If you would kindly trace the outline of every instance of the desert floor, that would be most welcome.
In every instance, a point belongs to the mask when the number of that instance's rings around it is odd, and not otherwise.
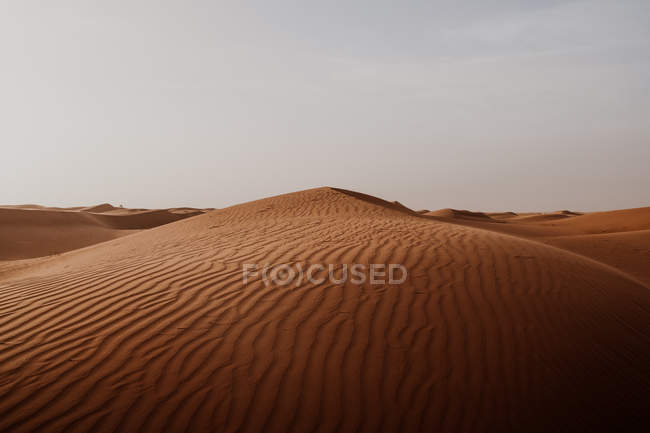
[[[132,210],[104,206],[58,209],[29,206],[0,208],[0,430],[15,432],[283,432],[287,431],[526,432],[645,431],[650,421],[650,208],[583,214],[568,211],[540,214],[486,213],[455,210],[419,211],[359,193],[326,187],[283,195],[207,212],[198,209]],[[258,275],[242,283],[243,264],[333,264],[403,263],[409,276],[402,284],[304,283],[287,286],[267,285]]]

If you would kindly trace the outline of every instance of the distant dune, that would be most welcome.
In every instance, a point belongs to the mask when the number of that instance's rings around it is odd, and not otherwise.
[[[517,214],[510,212],[489,215],[494,219],[498,219],[507,224],[494,224],[474,218],[465,218],[462,213],[452,214],[447,212],[444,216],[444,221],[512,235],[541,242],[575,252],[616,268],[641,281],[650,288],[650,207],[642,208],[586,213],[565,210],[551,213],[537,213]]]
[[[544,213],[512,216],[509,220],[511,222],[515,221],[521,223],[536,223],[552,221],[564,219],[569,218],[577,214],[569,214],[562,212],[553,212],[551,213]]]
[[[505,219],[515,217],[518,215],[516,213],[509,211],[507,212],[498,212],[486,213],[490,218],[495,219]]]
[[[482,212],[474,212],[466,210],[460,210],[447,208],[435,211],[431,211],[424,214],[424,215],[431,216],[449,218],[468,219],[491,220],[493,219],[490,216]]]
[[[611,233],[632,231],[650,229],[650,207],[643,208],[619,210],[604,212],[595,212],[582,215],[576,215],[572,218],[568,218],[558,223],[558,227],[569,227],[573,230],[578,231],[584,234]]]
[[[108,203],[103,203],[103,204],[87,207],[82,208],[81,210],[87,212],[101,213],[115,210],[120,208],[117,208]]]
[[[178,212],[174,210],[159,210],[131,211],[113,207],[109,203],[97,206],[82,208],[49,208],[35,205],[17,206],[0,206],[0,260],[10,260],[31,258],[57,254],[117,238],[132,233],[137,230],[147,229],[203,213],[203,211],[195,209],[191,212]]]
[[[639,248],[638,264],[647,263],[647,209],[575,216],[539,223],[499,222],[485,213],[447,210],[437,215],[419,214],[402,205],[352,191],[321,187],[233,206],[49,258],[0,266],[0,431],[177,432],[353,432],[579,432],[644,431],[650,423],[650,290],[638,277],[596,259],[544,243],[548,237],[583,236],[601,229],[617,235],[618,246]],[[242,283],[243,264],[336,264],[402,263],[408,270],[408,278],[400,284],[305,283],[288,287],[265,285],[258,275]],[[112,230],[110,217],[80,212],[69,215]],[[38,216],[14,215],[12,224]]]

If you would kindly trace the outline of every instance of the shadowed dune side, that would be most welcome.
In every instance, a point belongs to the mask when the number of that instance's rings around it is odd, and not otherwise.
[[[390,209],[398,211],[403,212],[409,215],[413,215],[418,213],[407,207],[398,201],[392,201],[392,202],[376,197],[366,194],[354,191],[338,188],[330,188],[331,190],[339,192],[355,198],[381,207],[386,209]]]
[[[570,214],[562,212],[554,212],[550,213],[544,213],[528,215],[524,215],[516,216],[509,218],[508,222],[527,223],[540,223],[553,221],[566,219],[574,216],[578,216],[580,214]]]
[[[514,217],[518,216],[516,215],[518,214],[510,211],[506,211],[508,212],[490,212],[486,213],[486,215],[493,219],[498,219],[496,220],[502,219],[506,219]]]
[[[121,214],[117,215],[111,214],[93,214],[89,216],[103,226],[121,230],[139,230],[151,228],[205,213],[199,209],[192,212],[171,212],[168,210],[164,209],[158,210],[142,211],[135,213]]]
[[[96,221],[92,216],[79,212],[44,210],[33,210],[0,208],[0,260],[12,260],[38,257],[60,253],[117,238],[133,232],[115,230]]]
[[[41,261],[0,279],[0,430],[16,432],[40,431],[147,432],[172,431],[213,432],[357,431],[458,432],[640,431],[650,422],[647,410],[650,391],[650,295],[647,289],[593,260],[539,243],[414,215],[379,201],[329,188],[319,188],[238,205]],[[306,282],[288,287],[266,286],[258,275],[242,284],[242,265],[246,263],[338,264],[367,263],[402,263],[409,271],[408,279],[399,286],[326,282],[316,285]]]
[[[478,221],[494,223],[510,222],[511,223],[537,223],[548,222],[583,215],[579,213],[565,210],[561,211],[546,213],[523,213],[519,214],[512,212],[500,212],[488,213],[464,210],[446,208],[441,210],[422,212],[424,215],[428,216],[453,220],[459,220]]]
[[[0,207],[0,260],[17,260],[57,254],[117,238],[140,230],[147,229],[203,213],[200,209],[193,212],[175,212],[164,210],[148,211],[115,215],[111,214],[93,213],[71,209]],[[104,211],[112,210],[103,207]]]
[[[467,219],[475,219],[494,222],[498,222],[493,220],[490,216],[485,213],[481,212],[474,212],[466,210],[460,210],[447,208],[434,211],[430,211],[424,214],[424,215],[428,216],[448,218]]]

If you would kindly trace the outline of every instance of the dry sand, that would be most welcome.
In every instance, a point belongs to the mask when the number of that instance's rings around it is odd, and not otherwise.
[[[33,205],[11,206],[0,206],[0,260],[16,260],[58,254],[131,234],[138,230],[147,229],[203,213],[200,209],[168,209],[156,210],[115,208],[108,203],[92,207],[56,208]]]
[[[458,211],[454,215],[432,212],[426,215],[438,215],[438,220],[513,235],[548,244],[578,253],[614,267],[641,281],[645,286],[650,287],[650,207],[590,213],[584,214],[579,212],[563,211],[541,214],[517,214],[510,212],[494,214],[486,214],[492,219],[482,219],[470,218]]]
[[[650,422],[650,294],[642,267],[648,268],[648,209],[517,221],[509,213],[489,215],[447,211],[437,215],[419,214],[400,205],[357,193],[329,188],[319,188],[237,205],[56,256],[0,265],[0,430],[16,432],[40,431],[209,432],[359,431],[458,432],[642,431]],[[242,284],[242,264],[263,263],[402,263],[410,273],[402,285],[304,284],[297,287],[267,287],[257,278]],[[617,265],[611,254],[628,254],[630,269]],[[608,253],[599,244],[613,245]]]

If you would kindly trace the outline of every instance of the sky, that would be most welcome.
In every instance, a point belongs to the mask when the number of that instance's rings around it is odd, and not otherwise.
[[[108,202],[129,207],[221,207],[278,194],[326,185],[350,189],[401,202],[415,209],[455,208],[490,211],[606,210],[650,205],[650,4],[647,0],[527,1],[218,1],[64,1],[0,0],[0,203],[69,206]]]

